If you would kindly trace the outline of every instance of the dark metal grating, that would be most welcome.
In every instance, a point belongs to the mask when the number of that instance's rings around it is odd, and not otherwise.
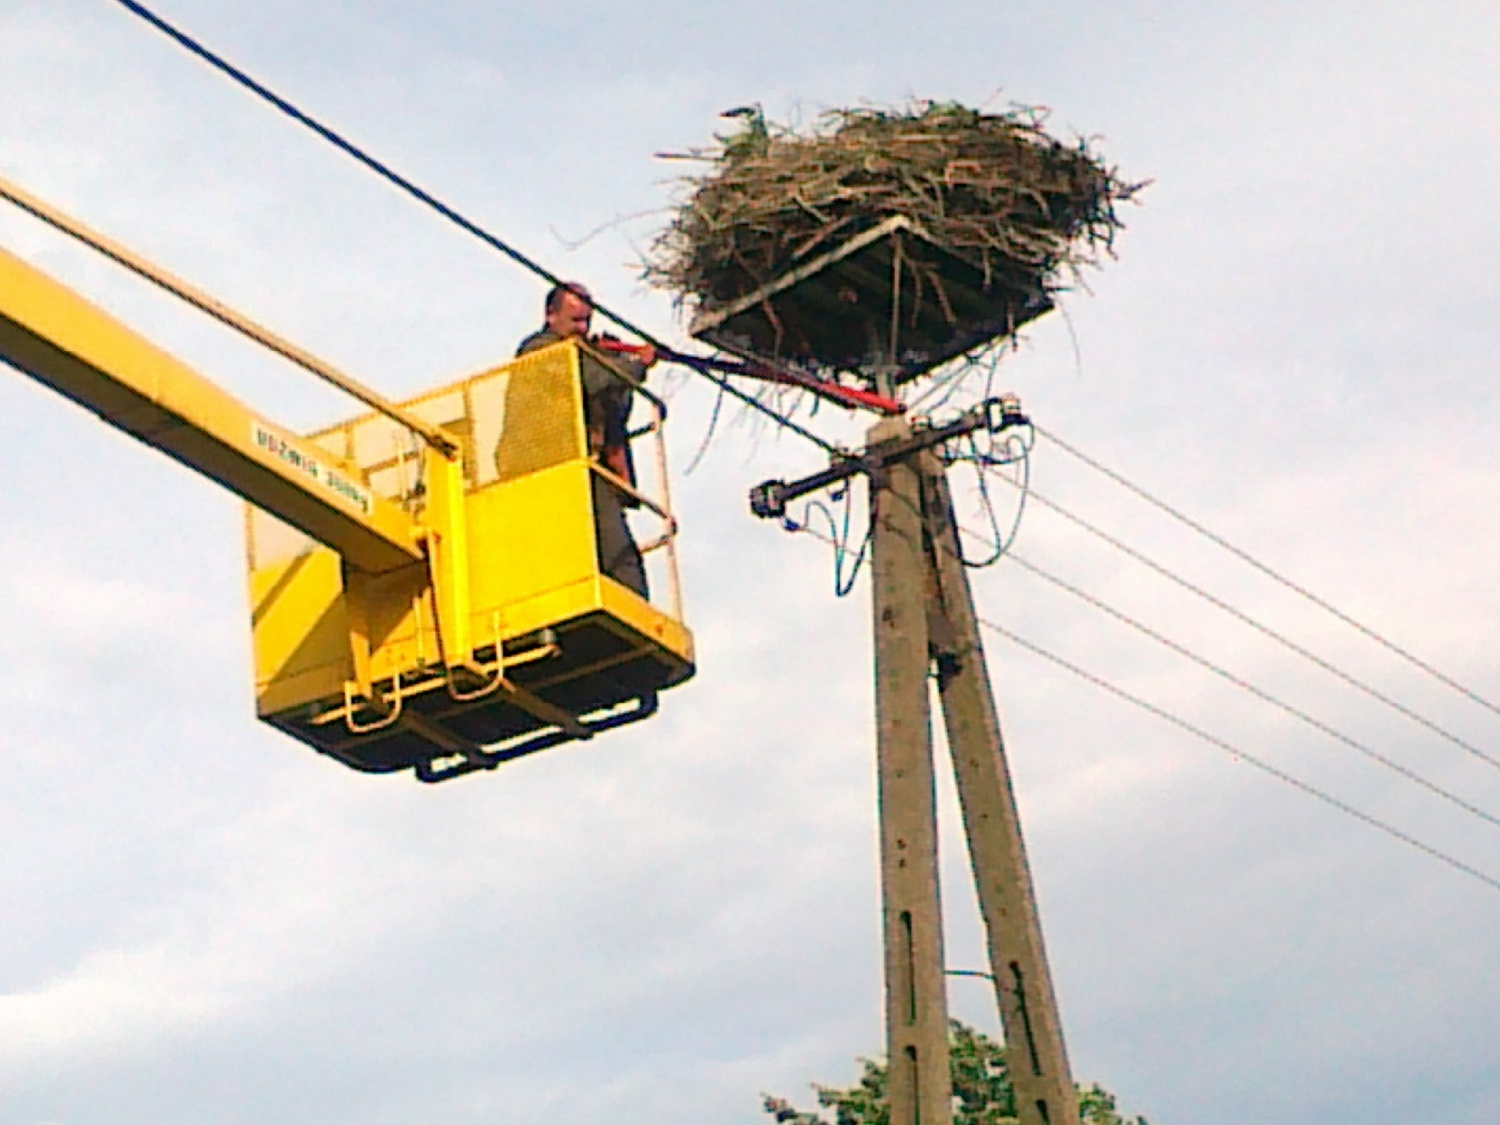
[[[510,674],[514,682],[573,715],[585,715],[647,699],[654,701],[656,693],[689,677],[692,667],[670,658],[608,613],[597,612],[557,627],[560,653],[552,659],[517,665]],[[434,756],[434,746],[426,737],[399,724],[367,735],[353,736],[341,723],[317,725],[280,716],[271,721],[351,767],[364,771],[381,773],[413,768]],[[498,693],[470,703],[455,702],[442,688],[407,697],[403,707],[480,746],[492,746],[542,730],[547,724]],[[650,711],[642,709],[637,717],[646,718]]]
[[[905,383],[996,338],[1007,336],[1054,307],[1050,296],[1037,275],[1004,261],[977,262],[936,244],[918,225],[899,215],[784,273],[780,278],[718,309],[700,309],[688,331],[703,342],[748,359],[869,375],[871,369],[888,365],[894,349],[896,384]]]

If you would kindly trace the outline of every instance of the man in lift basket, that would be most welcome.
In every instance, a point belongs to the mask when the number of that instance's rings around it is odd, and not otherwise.
[[[584,356],[581,372],[586,427],[591,455],[608,471],[634,488],[636,482],[627,429],[632,395],[631,381],[641,383],[647,370],[656,360],[655,350],[647,344],[632,357],[618,356],[613,361],[629,378],[629,382],[600,363]],[[649,597],[643,559],[626,521],[625,508],[639,506],[639,501],[619,491],[603,476],[592,474],[592,492],[600,566],[603,572],[645,597]],[[593,309],[591,294],[582,285],[565,281],[546,292],[543,327],[520,342],[518,356],[566,339],[587,340]]]

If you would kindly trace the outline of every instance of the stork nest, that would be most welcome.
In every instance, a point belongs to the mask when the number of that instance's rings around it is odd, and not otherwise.
[[[1030,276],[1042,290],[1060,288],[1060,277],[1111,254],[1115,233],[1122,227],[1115,205],[1132,198],[1145,184],[1128,182],[1103,162],[1084,138],[1066,144],[1045,132],[1045,110],[1018,105],[1003,113],[986,113],[949,102],[922,102],[893,110],[861,108],[828,111],[808,133],[768,124],[758,110],[735,110],[743,125],[737,134],[717,137],[717,147],[677,155],[710,163],[703,175],[685,177],[686,194],[674,220],[653,244],[645,274],[647,281],[704,310],[713,310],[755,291],[796,265],[894,216],[907,216],[937,244],[990,273]]]

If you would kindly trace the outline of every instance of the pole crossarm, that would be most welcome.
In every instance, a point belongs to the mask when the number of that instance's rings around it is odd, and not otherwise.
[[[241,402],[55,280],[7,252],[0,250],[0,359],[97,414],[102,420],[163,452],[339,552],[354,567],[375,575],[423,560],[415,522],[403,509],[371,491],[359,472],[311,442],[264,421]]]
[[[873,440],[862,452],[838,458],[827,468],[793,482],[776,480],[763,482],[752,489],[749,496],[752,513],[759,518],[783,518],[788,503],[862,474],[877,478],[890,466],[923,451],[982,429],[992,433],[1030,423],[1014,397],[1004,396],[986,400],[969,409],[953,421],[940,425],[922,425],[901,432],[896,436]]]

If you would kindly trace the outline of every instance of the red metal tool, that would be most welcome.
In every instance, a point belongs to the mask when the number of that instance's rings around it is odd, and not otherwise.
[[[803,372],[775,367],[759,362],[730,361],[714,357],[693,356],[657,346],[654,350],[657,357],[663,361],[795,387],[850,409],[868,409],[887,416],[905,413],[905,404],[874,392],[847,386]],[[630,344],[607,337],[601,337],[591,342],[603,351],[636,356],[644,354],[650,346]]]

